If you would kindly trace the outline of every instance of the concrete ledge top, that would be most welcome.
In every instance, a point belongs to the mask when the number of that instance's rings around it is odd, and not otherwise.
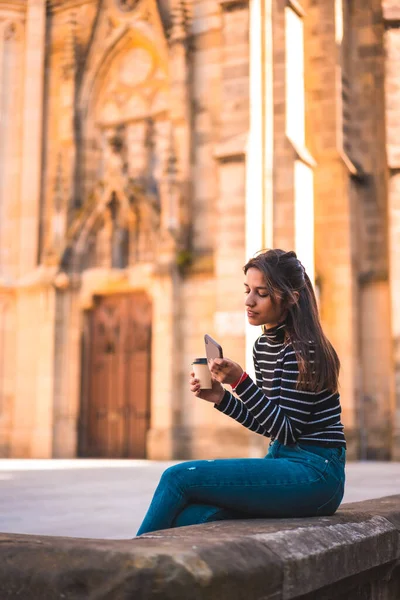
[[[18,599],[40,600],[65,599],[121,600],[125,599],[202,600],[262,600],[295,598],[400,559],[400,495],[343,505],[334,516],[303,519],[261,519],[219,522],[156,532],[131,540],[97,540],[14,534],[0,534],[0,580],[1,600]]]

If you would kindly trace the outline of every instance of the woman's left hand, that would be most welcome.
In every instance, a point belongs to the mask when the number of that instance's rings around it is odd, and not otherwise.
[[[221,383],[230,384],[235,384],[240,378],[243,373],[243,370],[240,365],[229,359],[225,358],[217,358],[209,361],[209,367],[213,378]]]

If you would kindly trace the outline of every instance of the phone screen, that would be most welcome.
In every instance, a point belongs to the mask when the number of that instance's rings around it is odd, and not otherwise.
[[[209,360],[217,358],[223,358],[223,353],[222,348],[212,337],[207,334],[204,337],[205,343],[205,347],[207,359]]]

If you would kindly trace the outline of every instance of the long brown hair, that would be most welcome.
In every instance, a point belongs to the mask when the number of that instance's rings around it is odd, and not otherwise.
[[[340,365],[339,359],[333,347],[323,332],[320,321],[317,303],[312,284],[304,268],[294,251],[286,252],[280,249],[272,249],[259,253],[248,261],[243,268],[245,275],[250,268],[257,268],[264,276],[266,285],[272,303],[276,304],[281,299],[283,314],[286,314],[285,341],[292,344],[298,364],[299,372],[297,383],[298,388],[319,392],[326,388],[335,393],[338,389],[338,380]]]

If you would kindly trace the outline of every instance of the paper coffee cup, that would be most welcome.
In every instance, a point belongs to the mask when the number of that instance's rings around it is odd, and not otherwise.
[[[212,383],[211,374],[208,365],[207,358],[195,358],[192,363],[193,370],[196,378],[199,380],[201,389],[212,389]]]

